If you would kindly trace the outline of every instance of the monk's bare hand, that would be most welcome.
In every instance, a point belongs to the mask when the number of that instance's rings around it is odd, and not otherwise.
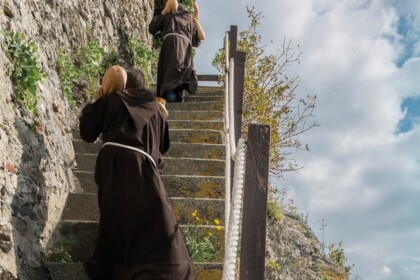
[[[199,18],[199,14],[198,5],[194,2],[193,6],[194,12],[193,19],[194,17],[197,21]]]
[[[97,99],[101,98],[104,94],[103,95],[103,91],[102,87],[99,87],[96,92],[96,99]]]

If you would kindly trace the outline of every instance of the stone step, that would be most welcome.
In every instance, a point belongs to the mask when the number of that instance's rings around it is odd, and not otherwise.
[[[219,160],[225,159],[225,155],[226,149],[224,145],[216,144],[206,144],[196,143],[198,144],[190,143],[171,143],[170,150],[163,156],[168,157],[190,158],[205,159],[221,159]]]
[[[77,262],[84,261],[92,255],[96,242],[98,227],[98,222],[76,221],[69,221],[63,220],[55,232],[54,243],[49,245],[47,251],[47,258],[51,261],[55,259],[53,256],[62,253],[66,253],[71,257],[71,262]],[[184,233],[184,239],[188,231],[193,232],[197,232],[197,235],[204,237],[208,236],[211,233],[212,244],[219,253],[214,257],[208,260],[210,262],[222,262],[224,251],[224,227],[208,226],[182,226],[181,224],[180,228]],[[59,229],[65,228],[65,231]]]
[[[192,129],[171,129],[169,133],[170,135],[170,140],[174,142],[185,143],[196,143],[217,144],[223,144],[223,132],[218,130]]]
[[[224,198],[224,188],[225,180],[223,176],[217,177],[218,176],[210,177],[206,176],[174,175],[162,175],[161,177],[169,197],[184,197],[207,198]],[[94,178],[94,172],[73,171],[79,182],[81,187],[85,193],[97,193],[97,187]]]
[[[48,262],[45,266],[50,270],[51,280],[90,280],[90,278],[85,274],[83,264],[74,262],[66,263]],[[195,280],[221,280],[223,271],[223,263],[193,263],[194,277]]]
[[[219,95],[211,95],[211,93],[204,95],[190,95],[186,97],[185,102],[199,102],[216,101],[223,102],[225,97],[224,96],[224,95],[217,94]]]
[[[184,120],[168,120],[168,124],[170,129],[205,129],[218,130],[223,131],[224,129],[224,122],[220,121],[206,121],[196,120],[192,121]]]
[[[220,130],[202,129],[184,128],[180,129],[176,128],[171,128],[169,131],[170,142],[192,143],[196,143],[219,144],[223,144],[223,138],[224,132]],[[80,132],[76,130],[71,131],[73,135],[73,139],[77,140],[81,140],[80,136]],[[94,149],[99,149],[103,141],[99,140],[95,143],[99,147]],[[81,143],[75,142],[75,144],[84,145]],[[75,151],[78,152],[77,147],[75,147]],[[91,143],[87,143],[88,145],[92,145]],[[90,146],[88,150],[92,149]]]
[[[225,159],[225,146],[220,144],[205,144],[185,143],[181,143],[171,142],[169,151],[164,156],[171,157],[193,158],[210,159]],[[73,140],[73,144],[76,154],[98,154],[103,144],[102,141],[99,141],[94,144],[92,143],[87,143],[81,140]]]
[[[184,175],[207,176],[224,176],[225,160],[194,159],[190,158],[180,158],[164,157],[164,167],[163,174],[168,175]],[[77,166],[77,171],[84,171],[93,172],[95,167],[97,155],[95,154],[76,154]]]
[[[175,110],[171,110],[169,114],[168,120],[188,120],[192,121],[196,120],[207,121],[223,121],[223,117],[224,115],[223,111],[189,111]]]
[[[172,110],[176,110],[197,111],[223,111],[224,109],[224,103],[219,101],[209,101],[205,102],[170,102],[166,103],[166,107],[170,115]]]
[[[225,176],[225,160],[218,160],[200,159],[178,158],[168,158],[164,158],[165,164],[163,174],[168,175],[181,175],[204,176]]]
[[[195,198],[211,198],[224,199],[225,195],[225,178],[222,176],[216,177],[218,176],[209,177],[211,176],[193,176],[185,175],[187,176],[179,175],[162,175],[162,180],[169,196],[172,197]]]
[[[220,86],[215,86],[217,87],[211,86],[199,86],[195,95],[201,95],[218,94],[223,95],[224,93],[224,88]]]
[[[196,94],[190,94],[190,96],[212,95],[224,95],[224,88],[220,86],[199,86],[197,89]],[[148,90],[155,94],[156,94],[156,86],[151,86]]]
[[[190,198],[175,198],[171,197],[170,199],[174,213],[178,222],[181,224],[195,224],[196,222],[191,214],[196,210],[200,218],[203,221],[209,221],[212,223],[216,219],[223,223],[224,221],[224,199],[214,199],[202,198],[198,199]],[[99,221],[99,210],[97,206],[97,194],[81,193],[69,193],[61,219],[68,220]]]

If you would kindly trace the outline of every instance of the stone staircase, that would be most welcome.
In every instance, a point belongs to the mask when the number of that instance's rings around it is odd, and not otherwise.
[[[171,149],[164,156],[165,167],[162,179],[169,195],[177,219],[183,231],[193,229],[199,232],[203,237],[212,234],[213,243],[218,252],[217,256],[205,263],[201,262],[194,262],[194,273],[197,280],[217,280],[222,278],[222,266],[224,250],[224,194],[225,148],[223,144],[223,90],[218,87],[200,87],[196,95],[190,95],[184,103],[166,103],[170,115],[168,121],[170,128]],[[97,206],[97,189],[93,177],[93,173],[97,155],[103,143],[90,144],[83,142],[80,138],[78,131],[74,131],[74,145],[78,167],[73,171],[78,179],[81,187],[81,191],[69,193],[60,224],[54,234],[54,242],[50,245],[47,265],[49,269],[53,280],[83,280],[88,279],[84,272],[81,262],[92,254],[96,240],[99,212]],[[190,214],[197,210],[199,222]],[[215,219],[220,220],[221,229],[214,224]]]

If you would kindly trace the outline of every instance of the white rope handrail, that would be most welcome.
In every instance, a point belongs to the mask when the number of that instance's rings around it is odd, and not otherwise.
[[[238,245],[240,233],[241,211],[242,213],[244,183],[245,179],[246,148],[247,148],[245,139],[239,138],[237,151],[234,157],[235,162],[234,178],[232,200],[232,205],[227,232],[228,232],[226,241],[224,265],[223,272],[223,280],[231,280],[235,279],[237,255],[238,251]]]
[[[234,58],[229,59],[229,36],[226,32],[225,39],[225,128],[226,159],[225,176],[225,253],[223,273],[223,280],[234,280],[236,271],[236,262],[237,256],[241,222],[242,201],[244,185],[245,171],[246,140],[242,138],[239,139],[238,146],[236,146],[235,139],[234,106],[234,71],[235,63]],[[232,187],[231,185],[231,168],[232,170],[231,160],[234,160],[234,179]]]

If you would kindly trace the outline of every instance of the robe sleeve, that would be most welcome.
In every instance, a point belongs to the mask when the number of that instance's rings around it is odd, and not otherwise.
[[[90,143],[95,141],[99,136],[102,131],[102,125],[101,117],[102,113],[100,108],[101,100],[100,99],[92,103],[87,105],[83,108],[81,116],[79,119],[79,125],[80,135],[83,140]]]
[[[149,25],[149,33],[153,35],[157,34],[158,32],[162,32],[163,24],[163,16],[159,15],[154,17],[153,18]]]
[[[199,47],[201,43],[201,41],[198,36],[198,32],[197,32],[196,28],[194,28],[194,32],[192,38],[192,46],[195,47]]]
[[[166,120],[162,121],[162,129],[160,145],[159,149],[162,155],[166,153],[169,149],[170,145],[169,130],[168,124]]]

